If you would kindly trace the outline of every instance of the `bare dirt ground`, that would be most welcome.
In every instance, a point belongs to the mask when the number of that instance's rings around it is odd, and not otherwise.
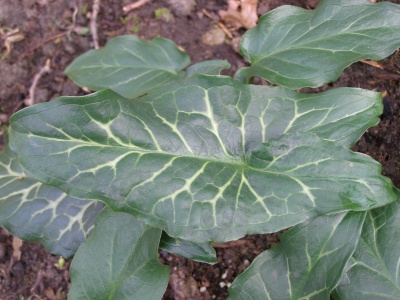
[[[8,119],[11,114],[24,107],[32,100],[36,103],[48,101],[63,95],[81,95],[86,94],[64,75],[63,71],[74,58],[93,47],[93,40],[89,31],[92,0],[0,0],[0,96],[0,133],[3,138],[8,126]],[[205,34],[216,27],[215,22],[219,20],[218,11],[227,8],[226,0],[197,0],[194,9],[189,12],[182,11],[182,5],[173,4],[181,1],[153,0],[136,10],[124,14],[123,7],[133,1],[101,0],[97,23],[100,47],[113,37],[125,34],[136,34],[146,39],[160,36],[171,39],[189,53],[193,63],[210,59],[227,59],[233,67],[226,73],[231,74],[247,63],[236,51],[237,41],[226,36],[220,41],[218,37],[204,38]],[[392,179],[396,186],[400,187],[400,52],[382,61],[383,70],[363,63],[357,63],[347,69],[337,82],[323,87],[318,90],[341,86],[360,87],[385,93],[385,110],[378,126],[369,130],[359,141],[354,150],[369,154],[383,165],[383,174]],[[164,299],[227,299],[227,286],[242,272],[257,255],[278,241],[277,235],[257,235],[217,246],[218,263],[212,266],[187,260],[161,251],[160,261],[171,266],[171,280]],[[0,234],[0,300],[29,299],[66,299],[70,283],[68,275],[69,260],[61,269],[58,264],[59,257],[47,253],[39,244],[24,242],[21,249],[21,259],[13,259],[12,237],[1,229]],[[288,4],[310,9],[315,7],[319,0],[259,0],[258,15],[278,6]],[[34,86],[35,77],[46,64],[51,70],[43,74]],[[168,8],[172,14],[160,13],[159,8]],[[245,30],[233,31],[233,37],[240,36]],[[310,88],[302,92],[314,92]],[[400,0],[389,1],[400,4]]]

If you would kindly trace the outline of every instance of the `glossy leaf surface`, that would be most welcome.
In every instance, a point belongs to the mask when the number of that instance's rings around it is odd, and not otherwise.
[[[69,299],[150,299],[161,299],[168,283],[170,268],[159,263],[157,250],[161,235],[161,230],[145,226],[134,217],[124,213],[116,213],[107,208],[101,212],[96,220],[95,228],[92,234],[78,250],[72,262],[70,270],[72,286],[69,292]]]
[[[210,243],[194,243],[177,238],[170,237],[164,232],[163,232],[160,243],[160,248],[165,251],[176,254],[189,259],[201,262],[212,264],[216,263],[217,259],[215,250]]]
[[[144,94],[166,83],[177,79],[183,76],[182,69],[186,67],[190,62],[188,55],[178,49],[176,45],[170,40],[160,38],[156,38],[150,41],[145,41],[135,36],[121,36],[108,41],[104,49],[88,51],[74,60],[65,72],[75,83],[82,87],[87,87],[95,91],[106,89],[110,89],[125,97],[130,99]]]
[[[246,299],[250,300],[257,299],[282,300],[329,299],[330,292],[338,283],[346,263],[356,248],[360,235],[365,213],[344,213],[331,216],[318,217],[310,222],[298,225],[281,235],[281,242],[279,246],[264,252],[257,257],[245,272],[236,278],[229,290],[229,299]]]
[[[392,202],[396,197],[387,178],[380,176],[381,166],[366,155],[354,153],[334,143],[353,144],[360,134],[360,129],[371,123],[371,119],[365,120],[364,115],[374,116],[381,108],[375,104],[375,94],[356,89],[341,89],[317,95],[302,95],[280,88],[256,87],[244,85],[220,76],[195,76],[150,94],[139,101],[128,101],[109,91],[82,98],[65,98],[28,108],[14,115],[12,119],[11,144],[18,153],[21,164],[39,180],[59,187],[71,195],[84,199],[105,201],[113,210],[128,212],[137,216],[146,223],[164,230],[171,236],[197,242],[233,240],[250,233],[273,232],[299,223],[319,214],[349,210],[364,210]],[[262,141],[269,141],[266,145],[251,153]],[[303,131],[311,132],[303,135],[289,133]],[[325,140],[313,135],[314,131]],[[283,135],[279,140],[269,140]]]
[[[66,257],[72,257],[80,245],[87,237],[93,228],[94,221],[97,215],[104,206],[103,202],[97,201],[84,201],[68,196],[58,188],[47,186],[26,175],[17,161],[14,154],[7,147],[0,155],[0,226],[5,228],[14,235],[22,239],[42,243],[49,252]]]
[[[282,6],[268,13],[260,18],[257,26],[246,33],[242,39],[241,52],[252,65],[248,68],[240,69],[236,77],[244,82],[253,76],[260,76],[271,82],[293,89],[304,87],[317,87],[336,80],[345,68],[354,62],[364,59],[380,60],[388,56],[400,47],[400,6],[387,2],[377,3],[367,0],[322,0],[316,9],[312,11],[292,6]]]
[[[186,71],[186,76],[188,77],[192,76],[196,74],[213,75],[220,75],[221,71],[225,69],[229,69],[230,65],[228,61],[224,60],[208,60],[210,61],[206,61],[200,62],[189,67]]]
[[[333,295],[335,299],[368,300],[391,299],[400,299],[400,192],[399,195],[399,201],[381,208],[370,211],[367,216],[362,232],[358,247],[346,267],[345,273],[340,284]]]

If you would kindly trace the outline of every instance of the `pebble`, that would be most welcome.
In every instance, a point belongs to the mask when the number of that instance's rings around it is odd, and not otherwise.
[[[223,44],[225,40],[225,34],[223,30],[218,27],[215,27],[205,33],[202,37],[202,42],[207,45],[211,46],[215,46]]]
[[[244,266],[246,267],[250,265],[250,264],[249,260],[245,259],[243,263]]]
[[[207,288],[203,286],[203,287],[200,288],[200,293],[204,293],[207,289]]]

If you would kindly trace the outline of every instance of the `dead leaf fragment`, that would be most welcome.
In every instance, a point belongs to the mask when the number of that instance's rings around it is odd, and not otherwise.
[[[21,257],[21,251],[20,249],[22,245],[22,240],[14,236],[13,235],[12,245],[13,249],[13,253],[12,255],[15,261],[20,261]]]
[[[236,30],[242,27],[248,29],[253,28],[256,24],[258,20],[257,10],[258,0],[228,0],[228,9],[225,11],[220,11],[218,12],[221,18],[232,30]]]

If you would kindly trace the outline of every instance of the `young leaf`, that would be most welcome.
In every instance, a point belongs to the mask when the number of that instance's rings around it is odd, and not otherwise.
[[[72,286],[69,292],[69,299],[94,299],[98,300],[107,299],[160,299],[165,291],[168,283],[170,268],[159,263],[157,250],[161,235],[161,230],[145,226],[134,217],[128,214],[113,212],[106,207],[99,215],[95,223],[95,228],[92,234],[78,250],[72,262],[70,271]]]
[[[196,74],[213,75],[220,75],[221,71],[225,69],[229,69],[230,65],[228,61],[224,60],[210,60],[208,61],[204,61],[193,65],[189,67],[186,71],[186,76],[188,77],[192,76]]]
[[[398,201],[389,205],[368,212],[359,243],[355,252],[348,264],[340,284],[333,294],[333,299],[351,300],[366,299],[400,299],[400,196],[399,192],[399,197]]]
[[[357,100],[353,100],[353,95],[370,94],[359,90],[348,90],[353,94],[348,98],[336,97],[346,90],[315,95],[302,95],[280,88],[246,86],[228,78],[198,75],[168,86],[137,101],[125,100],[109,90],[91,96],[74,98],[70,97],[31,107],[12,116],[11,144],[18,153],[20,162],[33,176],[48,184],[58,186],[72,196],[92,200],[103,200],[115,210],[129,212],[147,223],[164,230],[171,236],[195,242],[227,241],[239,238],[249,233],[273,232],[292,226],[318,214],[348,210],[365,210],[392,202],[395,198],[390,181],[380,175],[380,165],[365,155],[354,153],[330,141],[322,140],[312,134],[302,136],[289,134],[289,132],[320,132],[324,139],[338,140],[358,136],[352,133],[371,121],[352,122],[358,119],[357,109],[363,116],[372,103],[361,109]],[[281,140],[272,141],[257,152],[250,165],[248,161],[256,145],[287,133]],[[355,109],[349,114],[346,102]]]
[[[165,251],[179,255],[189,259],[201,262],[212,264],[216,263],[217,259],[215,250],[210,243],[194,243],[177,238],[170,237],[164,232],[163,232],[160,243],[160,248]]]
[[[298,225],[281,235],[281,244],[275,248],[265,251],[256,258],[247,270],[236,278],[229,290],[229,299],[274,299],[302,300],[309,299],[329,299],[329,294],[339,281],[346,262],[350,258],[356,247],[359,239],[363,222],[365,218],[365,213],[343,213],[335,215],[319,217],[307,223]]]
[[[177,79],[183,76],[181,70],[189,64],[190,60],[187,54],[179,50],[173,42],[169,40],[160,38],[155,38],[150,41],[145,41],[135,36],[130,35],[128,36],[121,36],[110,40],[102,50],[91,50],[80,56],[72,62],[65,72],[76,84],[82,87],[87,87],[96,91],[104,89],[110,89],[129,99],[145,94],[157,87],[169,82]]]
[[[336,80],[347,66],[362,59],[380,60],[388,56],[400,47],[400,6],[388,2],[377,3],[367,0],[322,0],[316,9],[312,11],[292,6],[282,6],[261,17],[257,26],[244,34],[241,45],[241,52],[252,65],[248,68],[240,69],[236,76],[240,81],[245,81],[254,76],[260,76],[271,82],[293,89],[305,87],[317,87]]]
[[[66,257],[72,257],[80,245],[86,238],[93,228],[94,221],[97,215],[104,206],[103,202],[97,201],[85,201],[76,199],[68,196],[63,192],[55,187],[47,186],[30,177],[26,176],[17,161],[14,153],[7,148],[0,153],[0,226],[4,227],[12,234],[22,239],[41,243],[49,252]]]

